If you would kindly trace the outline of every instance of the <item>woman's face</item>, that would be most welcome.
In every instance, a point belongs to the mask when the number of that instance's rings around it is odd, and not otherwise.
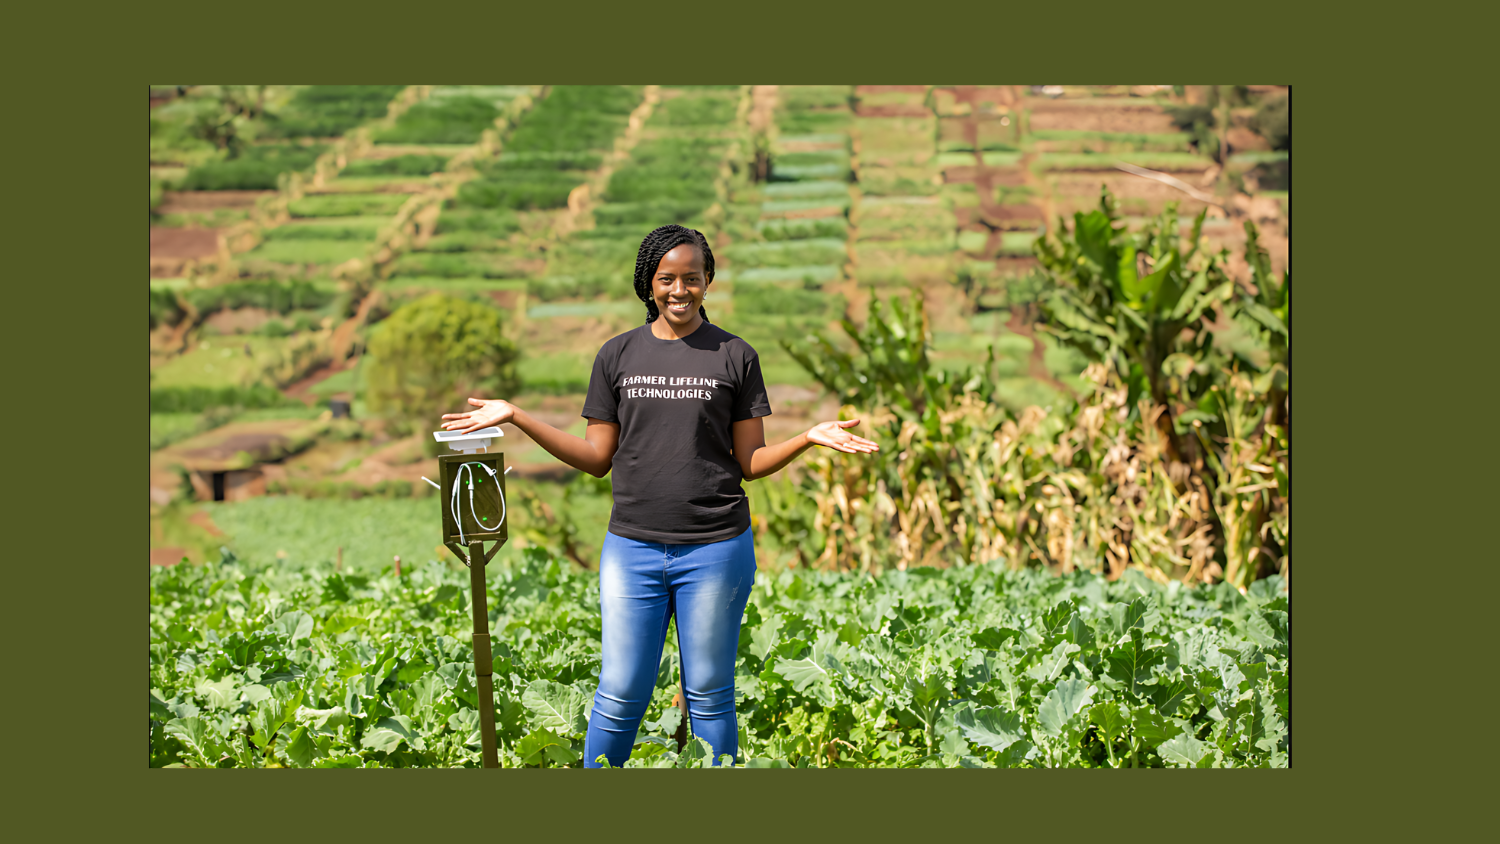
[[[690,327],[700,320],[699,311],[709,282],[705,275],[703,256],[694,244],[682,244],[670,250],[660,262],[652,281],[653,295],[660,313],[674,327]]]

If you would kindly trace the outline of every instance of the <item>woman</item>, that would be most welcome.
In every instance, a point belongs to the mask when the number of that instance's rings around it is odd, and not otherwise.
[[[607,341],[596,356],[583,412],[588,428],[581,439],[539,421],[504,400],[467,399],[477,410],[444,416],[444,429],[469,431],[509,421],[565,463],[600,478],[613,470],[614,505],[599,565],[603,648],[601,673],[585,743],[585,766],[598,767],[602,755],[616,768],[626,763],[654,688],[669,619],[676,615],[685,694],[693,733],[711,744],[715,758],[738,755],[734,671],[740,624],[756,569],[748,502],[740,482],[772,475],[814,444],[853,454],[877,452],[877,444],[845,431],[860,420],[823,422],[779,445],[765,444],[762,418],[771,413],[756,353],[745,341],[709,323],[702,304],[714,276],[714,256],[701,232],[670,224],[652,231],[641,244],[635,268],[635,290],[648,310],[645,324]]]

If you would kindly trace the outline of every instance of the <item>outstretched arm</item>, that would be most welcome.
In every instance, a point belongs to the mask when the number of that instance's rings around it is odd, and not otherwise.
[[[769,446],[765,443],[763,418],[753,418],[734,422],[732,428],[733,452],[746,480],[756,480],[780,470],[814,445],[819,445],[847,453],[872,453],[880,450],[874,442],[852,434],[845,430],[859,424],[860,419],[820,423],[807,431],[779,444]]]
[[[478,409],[464,413],[444,414],[443,430],[468,432],[508,422],[513,424],[545,450],[565,463],[591,475],[602,478],[610,471],[618,444],[619,424],[589,418],[584,439],[571,435],[532,417],[523,410],[503,400],[484,400],[469,398],[468,402]]]

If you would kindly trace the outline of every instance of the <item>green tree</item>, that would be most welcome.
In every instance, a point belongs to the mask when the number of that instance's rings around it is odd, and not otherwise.
[[[437,415],[456,407],[466,395],[506,396],[520,387],[515,365],[520,355],[514,343],[504,333],[501,312],[487,305],[434,293],[402,306],[375,328],[368,347],[373,359],[368,384],[368,400],[372,410],[404,427],[436,424]]]

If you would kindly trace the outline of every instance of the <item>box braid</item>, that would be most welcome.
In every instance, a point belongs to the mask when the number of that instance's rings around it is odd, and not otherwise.
[[[703,257],[706,280],[711,282],[714,276],[714,257],[704,235],[699,231],[670,223],[653,230],[644,239],[639,249],[635,269],[634,282],[636,294],[645,303],[647,312],[646,323],[654,322],[660,314],[652,293],[652,279],[664,256],[675,247],[685,244],[691,244],[697,247]],[[708,321],[706,309],[700,306],[700,314],[704,321]]]

